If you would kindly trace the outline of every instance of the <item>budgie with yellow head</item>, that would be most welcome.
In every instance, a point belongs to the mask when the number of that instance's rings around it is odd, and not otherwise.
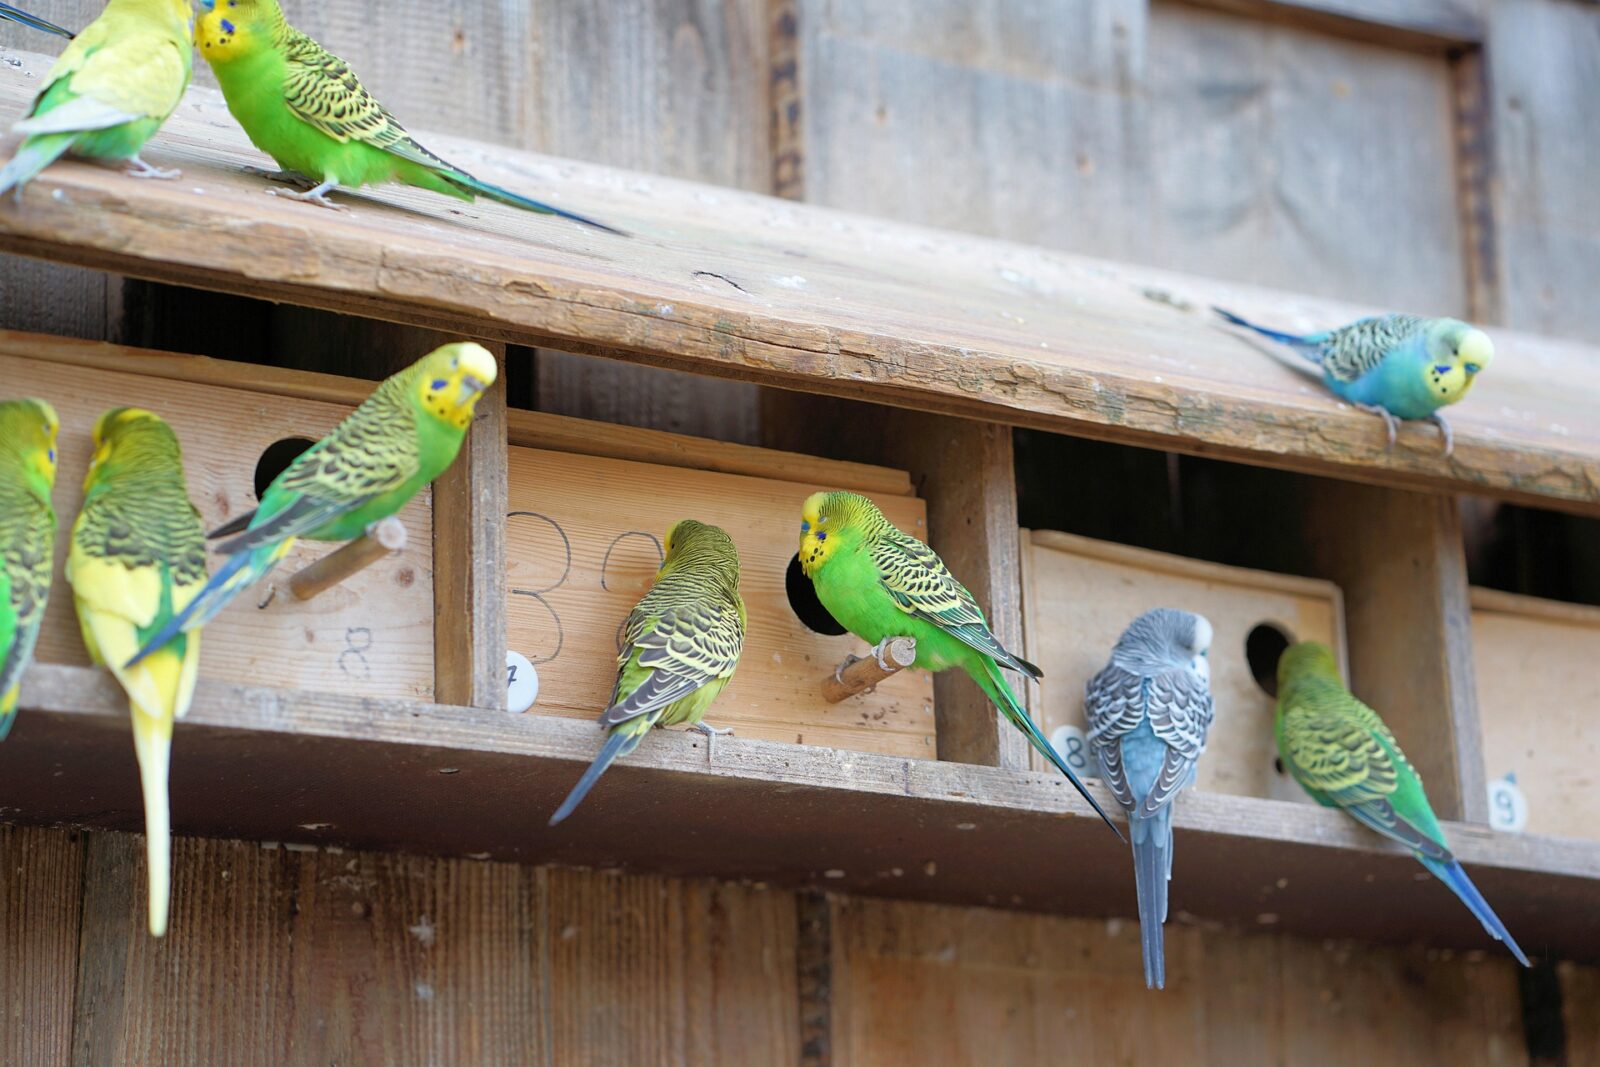
[[[1366,318],[1331,331],[1301,336],[1268,329],[1217,307],[1217,313],[1230,322],[1282,344],[1321,369],[1321,380],[1333,393],[1360,409],[1383,417],[1389,448],[1395,444],[1398,420],[1428,420],[1440,427],[1446,457],[1453,452],[1453,433],[1441,409],[1462,400],[1494,356],[1494,344],[1484,331],[1460,320],[1397,314]]]
[[[53,65],[27,115],[12,130],[26,135],[12,160],[0,172],[0,193],[21,188],[64,153],[91,159],[130,162],[133,177],[176,178],[179,172],[159,170],[140,158],[142,147],[177,107],[190,80],[193,54],[192,13],[188,0],[109,0],[103,13],[78,34]]]
[[[167,779],[174,720],[187,714],[197,680],[201,634],[177,633],[158,644],[136,665],[124,665],[139,647],[183,611],[206,583],[204,529],[187,493],[178,441],[168,424],[147,410],[121,407],[102,414],[93,430],[94,457],[86,478],[84,503],[74,526],[66,567],[85,644],[95,662],[109,667],[129,696],[145,808],[149,881],[149,930],[158,937],[166,931],[170,880],[170,839]]]
[[[21,677],[32,657],[50,590],[56,518],[51,502],[57,467],[56,443],[59,421],[53,408],[42,400],[26,399],[0,402],[0,741],[11,729],[19,701]]]
[[[218,549],[230,557],[192,601],[146,642],[128,666],[134,665],[178,633],[204,625],[236,596],[270,572],[299,539],[346,541],[360,537],[373,525],[395,514],[453,463],[473,419],[478,400],[497,378],[498,368],[493,355],[477,343],[461,342],[443,346],[381,383],[371,396],[328,435],[297,458],[267,488],[257,509],[214,530],[211,537],[231,537]]]

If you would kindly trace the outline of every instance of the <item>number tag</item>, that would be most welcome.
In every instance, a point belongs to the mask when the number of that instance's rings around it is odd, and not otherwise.
[[[1066,764],[1074,773],[1080,775],[1098,775],[1098,769],[1090,756],[1087,736],[1082,729],[1070,724],[1064,724],[1057,727],[1051,734],[1050,743]]]
[[[524,713],[536,703],[539,687],[539,681],[536,669],[524,655],[514,651],[507,651],[508,711],[514,714]]]
[[[1492,829],[1503,832],[1520,833],[1526,829],[1529,816],[1529,807],[1526,797],[1517,784],[1514,773],[1501,778],[1488,783],[1489,821]]]

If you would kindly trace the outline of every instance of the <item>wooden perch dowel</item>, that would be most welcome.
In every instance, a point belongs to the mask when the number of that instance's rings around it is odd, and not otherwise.
[[[823,695],[829,703],[838,703],[857,694],[870,690],[885,679],[913,664],[916,657],[916,642],[913,638],[900,637],[886,640],[874,649],[874,654],[864,657],[850,656],[822,684]]]
[[[391,516],[371,526],[364,535],[302,569],[290,578],[289,587],[294,599],[301,601],[310,600],[381,559],[404,549],[408,541],[405,526],[398,518]]]

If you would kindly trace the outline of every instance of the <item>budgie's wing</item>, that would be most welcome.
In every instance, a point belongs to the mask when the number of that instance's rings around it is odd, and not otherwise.
[[[1376,731],[1368,720],[1377,720],[1376,714],[1346,695],[1349,707],[1335,705],[1332,701],[1309,701],[1292,705],[1284,713],[1284,747],[1297,777],[1310,788],[1325,795],[1369,828],[1432,858],[1448,858],[1449,851],[1395,811],[1390,799],[1399,787],[1401,771],[1391,753],[1399,751],[1379,719]]]
[[[0,696],[4,696],[18,680],[34,646],[48,596],[52,564],[54,517],[48,506],[34,501],[34,505],[0,509],[0,542],[4,547],[0,578]]]
[[[1120,739],[1137,728],[1144,715],[1145,679],[1113,663],[1090,679],[1085,690],[1085,711],[1089,727],[1088,740],[1100,766],[1102,779],[1120,805],[1127,811],[1133,811],[1139,804],[1127,779]]]
[[[637,663],[650,672],[643,682],[631,692],[614,701],[600,719],[608,727],[661,709],[717,679],[732,675],[742,648],[743,624],[734,605],[716,600],[700,604],[667,608],[629,636],[629,648],[637,651]]]
[[[1149,679],[1146,691],[1148,698],[1147,711],[1153,732],[1167,747],[1161,770],[1141,805],[1143,814],[1151,815],[1169,803],[1193,780],[1196,764],[1205,747],[1207,733],[1214,716],[1213,699],[1204,678],[1186,666],[1176,666]]]
[[[1408,315],[1386,315],[1359,320],[1325,335],[1321,343],[1322,365],[1333,378],[1352,383],[1374,369],[1389,351],[1411,339],[1426,322],[1419,317]]]
[[[152,33],[105,36],[107,31],[96,32],[94,41],[87,30],[64,54],[49,74],[46,89],[65,76],[70,78],[69,87],[75,98],[15,124],[15,131],[27,134],[44,134],[99,129],[147,118],[165,118],[178,106],[191,74],[186,44]]]
[[[1043,676],[1038,668],[1005,649],[991,632],[981,611],[971,593],[956,580],[933,550],[917,539],[897,532],[873,541],[870,551],[882,585],[904,612],[936,626],[999,663],[1036,679]]]

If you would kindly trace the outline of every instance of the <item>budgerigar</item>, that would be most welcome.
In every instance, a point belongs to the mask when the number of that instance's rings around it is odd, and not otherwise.
[[[875,646],[882,665],[882,642],[897,636],[916,640],[915,667],[937,672],[955,666],[965,671],[1010,722],[1025,734],[1031,745],[1064,775],[1119,838],[1121,832],[1031,720],[1000,671],[1002,665],[1034,679],[1042,677],[1040,669],[1004,648],[991,631],[972,594],[956,580],[933,549],[894,527],[871,500],[851,492],[818,492],[803,503],[798,558],[821,603],[842,627]]]
[[[1338,396],[1362,410],[1380,415],[1384,419],[1390,448],[1395,444],[1398,420],[1429,420],[1440,426],[1446,457],[1453,451],[1453,433],[1440,409],[1465,397],[1479,373],[1490,365],[1494,355],[1494,344],[1484,331],[1456,319],[1393,314],[1362,319],[1336,330],[1303,336],[1265,328],[1217,307],[1222,318],[1285,345],[1321,369],[1323,383]]]
[[[703,722],[703,715],[732,678],[742,650],[747,613],[739,591],[740,565],[735,545],[723,529],[685,518],[667,533],[665,556],[654,583],[627,618],[618,659],[618,675],[608,705],[598,721],[610,731],[603,748],[549,822],[553,826],[568,817],[614,760],[633,751],[650,728],[688,723],[707,734],[709,744],[718,731]]]
[[[142,646],[130,667],[178,633],[202,626],[242,591],[261,579],[288,553],[296,540],[346,541],[361,537],[371,526],[396,513],[452,464],[469,429],[479,397],[497,380],[497,365],[493,355],[477,343],[460,342],[444,345],[380,384],[371,396],[327,436],[296,459],[270,484],[255,511],[233,520],[209,535],[214,538],[232,535],[218,550],[230,557],[193,600]]]
[[[50,70],[25,119],[15,124],[12,131],[26,135],[12,160],[0,172],[0,193],[23,187],[64,153],[91,159],[131,162],[131,177],[175,178],[179,172],[160,170],[144,162],[138,153],[178,105],[190,80],[192,61],[191,11],[188,0],[109,0],[104,12],[74,38]]]
[[[1179,793],[1192,783],[1213,715],[1208,654],[1213,628],[1204,617],[1184,611],[1158,608],[1138,617],[1121,635],[1106,666],[1087,683],[1085,701],[1090,746],[1098,761],[1102,778],[1128,816],[1134,862],[1146,987],[1163,989],[1165,980],[1163,935],[1173,854],[1172,812]]]
[[[50,590],[56,518],[51,502],[57,467],[56,441],[59,424],[54,408],[40,400],[24,399],[0,402],[0,741],[6,737],[13,724],[19,700],[21,678],[32,657]]]
[[[519,195],[480,180],[422,147],[366,89],[347,64],[288,23],[277,0],[200,0],[204,10],[196,26],[197,46],[216,74],[229,109],[255,145],[277,162],[282,171],[272,177],[308,184],[308,192],[268,191],[328,207],[338,206],[325,195],[336,188],[397,181],[470,201],[479,196],[530,211],[558,216],[612,233],[621,232],[579,215]]]
[[[7,3],[0,2],[0,21],[13,21],[31,28],[56,35],[70,40],[74,37],[73,33],[49,21]]]
[[[187,606],[206,581],[205,538],[198,514],[187,495],[179,445],[171,428],[160,417],[139,408],[119,408],[104,413],[93,428],[94,458],[85,481],[85,502],[73,528],[66,568],[86,646],[95,662],[109,667],[128,694],[145,807],[149,882],[149,930],[158,937],[166,931],[170,880],[170,840],[167,780],[174,719],[186,715],[195,689],[200,655],[200,633],[180,633],[158,646],[136,666],[122,666],[138,648]]]
[[[1369,828],[1409,848],[1417,859],[1468,907],[1490,935],[1501,941],[1525,967],[1530,963],[1451,852],[1418,775],[1377,713],[1354,697],[1342,683],[1336,661],[1328,647],[1315,641],[1290,646],[1279,659],[1276,738],[1283,765],[1319,804],[1342,809]]]

